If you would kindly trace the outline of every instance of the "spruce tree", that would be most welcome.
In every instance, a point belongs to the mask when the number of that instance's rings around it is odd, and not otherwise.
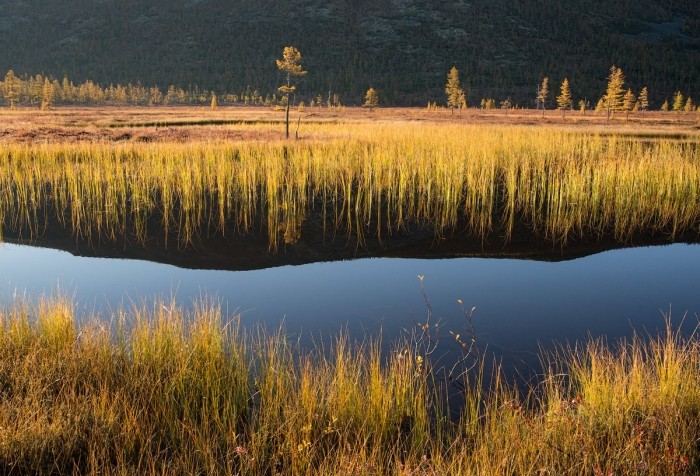
[[[460,110],[465,109],[467,109],[467,101],[466,96],[463,90],[460,92],[459,101],[459,106]]]
[[[608,77],[608,83],[605,96],[605,103],[608,120],[614,112],[622,111],[624,104],[624,76],[621,69],[616,67],[613,65],[610,70],[610,74]]]
[[[9,70],[6,75],[4,81],[4,91],[5,97],[10,109],[15,109],[15,103],[18,102],[21,88],[21,80],[14,74],[13,70]]]
[[[558,109],[562,110],[563,117],[565,115],[565,111],[572,108],[572,102],[570,89],[569,82],[567,78],[565,78],[561,86],[560,94],[557,98]]]
[[[538,88],[537,97],[538,105],[541,104],[542,108],[542,115],[544,118],[544,114],[546,107],[546,103],[549,92],[548,77],[545,77],[541,84]]]
[[[669,105],[668,100],[665,100],[662,104],[660,108],[660,111],[667,112],[669,109]]]
[[[636,98],[631,89],[632,88],[628,88],[628,89],[624,96],[623,101],[623,109],[626,113],[626,120],[630,119],[629,118],[629,114],[634,108],[636,102]]]
[[[677,91],[674,95],[672,110],[679,113],[683,110],[684,104],[684,98],[681,92]]]
[[[41,110],[49,110],[53,106],[55,98],[55,90],[54,85],[50,82],[48,78],[44,78],[44,83],[42,89],[42,93]]]
[[[462,100],[464,97],[464,93],[460,85],[459,73],[456,67],[453,66],[448,75],[445,90],[447,97],[447,105],[451,110],[452,114],[454,113],[454,109],[461,107]]]
[[[293,46],[286,46],[283,51],[283,58],[275,61],[278,69],[286,74],[286,80],[284,85],[277,88],[284,95],[286,106],[286,118],[285,122],[286,138],[289,138],[289,110],[290,106],[289,95],[296,91],[296,86],[292,84],[292,77],[300,77],[306,75],[307,72],[302,69],[301,62],[301,53]]]
[[[595,109],[596,112],[603,111],[606,109],[606,104],[605,97],[601,97],[596,104]]]
[[[649,106],[648,97],[648,91],[646,86],[644,87],[643,87],[638,97],[639,109],[643,112],[647,110]]]
[[[371,108],[370,109],[371,112],[375,108],[377,108],[379,103],[377,91],[372,87],[367,90],[364,99],[363,107]]]
[[[211,97],[211,104],[210,106],[212,111],[217,109],[218,105],[217,97],[215,93],[212,90]]]

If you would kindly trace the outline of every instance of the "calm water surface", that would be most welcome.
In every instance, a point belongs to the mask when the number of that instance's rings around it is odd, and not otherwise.
[[[76,257],[64,251],[0,243],[0,301],[7,305],[19,294],[31,298],[59,293],[74,296],[80,310],[93,310],[104,313],[119,306],[174,294],[183,307],[204,296],[217,297],[228,314],[241,313],[243,324],[263,323],[274,330],[284,321],[288,333],[301,336],[302,342],[327,337],[346,327],[355,337],[383,335],[387,341],[397,338],[403,328],[411,327],[415,319],[425,319],[426,307],[421,295],[418,275],[424,276],[424,285],[436,319],[442,319],[446,343],[448,330],[462,331],[464,319],[456,299],[461,299],[467,308],[476,307],[473,320],[479,345],[510,364],[532,365],[539,346],[551,347],[553,341],[570,342],[592,336],[606,336],[611,340],[631,334],[633,330],[654,332],[664,326],[663,313],[672,312],[672,320],[677,323],[684,317],[689,328],[695,325],[700,314],[700,246],[684,244],[610,251],[565,262],[543,262],[506,259],[465,258],[437,260],[405,259],[370,259],[312,264],[251,271],[190,270],[145,261]]]

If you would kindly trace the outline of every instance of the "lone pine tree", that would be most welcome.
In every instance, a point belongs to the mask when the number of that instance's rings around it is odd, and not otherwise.
[[[290,106],[289,95],[296,91],[296,86],[292,84],[292,77],[300,77],[306,75],[307,71],[303,71],[301,64],[301,53],[293,46],[286,46],[283,51],[283,56],[281,60],[276,60],[276,64],[278,69],[286,74],[286,80],[284,85],[277,87],[284,97],[286,108],[286,117],[285,121],[286,131],[286,138],[289,138],[289,114]]]
[[[562,110],[562,114],[565,115],[565,111],[572,108],[572,102],[570,89],[569,82],[567,78],[565,78],[561,86],[560,94],[557,98],[558,109]]]
[[[537,103],[542,106],[542,115],[544,118],[544,114],[546,107],[546,103],[549,92],[549,81],[548,77],[545,77],[541,84],[538,88],[537,95]]]
[[[378,106],[379,101],[377,92],[374,88],[370,87],[367,91],[365,95],[364,100],[363,107],[368,107],[371,111]]]
[[[642,112],[642,113],[647,110],[649,106],[648,97],[648,91],[647,86],[643,87],[639,95],[638,100],[639,108]]]
[[[447,106],[451,109],[452,115],[455,108],[461,108],[466,101],[464,92],[460,85],[459,73],[456,67],[453,66],[448,75],[445,90],[447,97]]]

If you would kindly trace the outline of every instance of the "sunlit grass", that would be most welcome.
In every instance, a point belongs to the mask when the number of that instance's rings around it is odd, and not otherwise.
[[[515,388],[499,377],[484,385],[477,384],[481,372],[470,376],[460,417],[448,420],[428,356],[421,356],[408,340],[393,343],[395,351],[383,356],[377,343],[356,344],[341,334],[327,351],[302,351],[281,332],[242,329],[237,316],[225,317],[217,303],[207,301],[186,312],[167,301],[79,320],[70,301],[53,299],[35,306],[17,303],[0,312],[0,459],[4,473],[170,474],[696,474],[700,468],[700,343],[695,335],[684,339],[669,328],[666,335],[648,340],[637,338],[611,347],[598,340],[548,356],[544,372],[529,389]]]
[[[697,143],[660,138],[655,140],[544,129],[475,126],[473,125],[380,124],[307,125],[308,141],[268,142],[120,144],[106,143],[25,145],[5,144],[0,150],[0,217],[6,229],[22,230],[25,236],[39,236],[53,218],[72,231],[77,238],[112,241],[131,235],[143,241],[154,235],[165,242],[174,238],[183,246],[203,235],[249,232],[266,234],[271,248],[302,239],[302,224],[313,214],[320,215],[327,232],[345,233],[361,242],[365,236],[384,237],[418,227],[431,229],[439,237],[464,228],[481,240],[496,232],[507,241],[516,226],[525,224],[537,236],[556,244],[578,236],[611,236],[623,242],[642,232],[662,233],[672,238],[681,232],[700,232],[700,148]]]

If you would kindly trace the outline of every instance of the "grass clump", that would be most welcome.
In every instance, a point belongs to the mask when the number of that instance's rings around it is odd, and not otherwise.
[[[203,303],[187,314],[169,302],[115,314],[110,325],[95,317],[78,324],[70,301],[49,300],[35,307],[17,304],[2,311],[0,333],[0,463],[6,474],[397,474],[696,474],[700,469],[700,343],[695,335],[685,339],[669,329],[666,335],[646,340],[635,338],[612,348],[597,340],[549,356],[547,369],[525,393],[496,376],[489,386],[467,385],[459,418],[448,419],[429,362],[400,342],[393,353],[382,356],[378,344],[351,344],[346,336],[338,336],[329,352],[301,351],[280,332],[245,331],[236,317],[226,322],[217,303]]]

